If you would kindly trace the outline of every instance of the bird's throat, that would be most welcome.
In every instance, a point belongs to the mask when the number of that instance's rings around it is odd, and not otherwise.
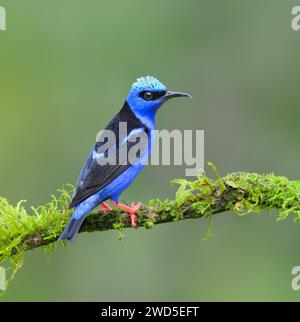
[[[150,130],[155,130],[156,126],[155,124],[156,110],[145,111],[145,110],[138,111],[131,107],[129,103],[127,101],[127,104],[130,109],[137,119]]]

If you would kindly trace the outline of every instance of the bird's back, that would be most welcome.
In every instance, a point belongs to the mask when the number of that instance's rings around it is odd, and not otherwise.
[[[69,207],[72,208],[91,196],[111,183],[115,179],[121,175],[133,165],[128,162],[125,164],[99,164],[95,156],[105,142],[104,140],[99,140],[95,145],[91,151],[80,173],[72,199]],[[132,134],[134,130],[144,132],[149,138],[150,129],[137,118],[130,108],[126,100],[120,111],[104,129],[114,132],[115,137],[114,148],[118,155],[121,146],[128,151],[134,144],[134,142],[127,142],[126,139],[131,132]],[[126,124],[127,131],[123,132],[120,125],[121,123]],[[145,145],[144,152],[149,148]]]

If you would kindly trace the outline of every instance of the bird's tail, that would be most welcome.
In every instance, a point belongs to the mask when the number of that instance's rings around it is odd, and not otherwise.
[[[86,216],[86,214],[79,215],[78,212],[79,209],[77,208],[76,207],[67,225],[62,233],[58,239],[58,241],[67,240],[72,241],[76,236]]]

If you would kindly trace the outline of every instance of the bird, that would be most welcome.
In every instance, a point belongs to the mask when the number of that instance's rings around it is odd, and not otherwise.
[[[153,145],[153,138],[151,134],[156,128],[155,120],[157,112],[164,103],[173,98],[180,97],[191,97],[191,95],[183,92],[173,91],[168,90],[166,86],[153,76],[145,76],[137,79],[132,85],[122,108],[103,130],[111,131],[115,134],[116,140],[112,143],[107,145],[103,152],[104,143],[100,136],[96,143],[91,150],[85,162],[78,178],[72,198],[68,209],[74,209],[72,214],[66,226],[58,239],[60,241],[67,240],[72,241],[76,236],[87,214],[100,205],[103,207],[99,211],[99,213],[113,209],[105,202],[110,200],[112,205],[121,209],[130,215],[131,225],[134,229],[137,226],[136,221],[136,214],[141,208],[143,204],[139,203],[130,205],[119,202],[119,197],[133,182],[145,166],[145,160],[148,160],[151,154]],[[120,162],[120,151],[128,152],[134,144],[132,138],[143,134],[147,139],[147,143],[142,147],[133,162]],[[99,162],[113,150],[118,157],[119,162],[111,164],[109,163]],[[126,124],[127,128],[125,135],[120,135],[120,124]]]

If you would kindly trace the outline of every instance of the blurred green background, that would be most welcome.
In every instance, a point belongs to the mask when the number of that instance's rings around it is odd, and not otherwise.
[[[184,90],[193,94],[193,101],[175,100],[163,107],[158,116],[158,128],[205,129],[205,160],[214,162],[222,175],[232,171],[274,172],[295,179],[300,177],[299,127],[300,103],[299,82],[300,33],[291,29],[291,8],[300,1],[275,0],[179,1],[66,0],[54,1],[26,0],[0,0],[7,12],[7,31],[0,33],[0,127],[1,147],[0,170],[0,194],[14,203],[25,198],[30,206],[47,202],[54,191],[67,182],[74,183],[84,160],[95,139],[96,134],[119,110],[131,84],[138,76],[149,74],[156,76],[171,89]],[[300,264],[300,226],[290,221],[275,223],[276,213],[238,217],[231,214],[215,216],[213,220],[213,237],[205,242],[201,241],[207,231],[207,220],[192,220],[180,223],[160,225],[149,231],[143,229],[127,230],[125,239],[119,242],[115,231],[80,235],[67,251],[60,249],[48,261],[41,248],[27,253],[24,265],[1,300],[72,300],[160,300],[300,300],[300,293],[291,289],[291,267]],[[122,195],[122,199],[147,202],[152,197],[172,197],[176,188],[169,184],[170,179],[184,176],[184,167],[154,167],[147,167],[133,185]]]

